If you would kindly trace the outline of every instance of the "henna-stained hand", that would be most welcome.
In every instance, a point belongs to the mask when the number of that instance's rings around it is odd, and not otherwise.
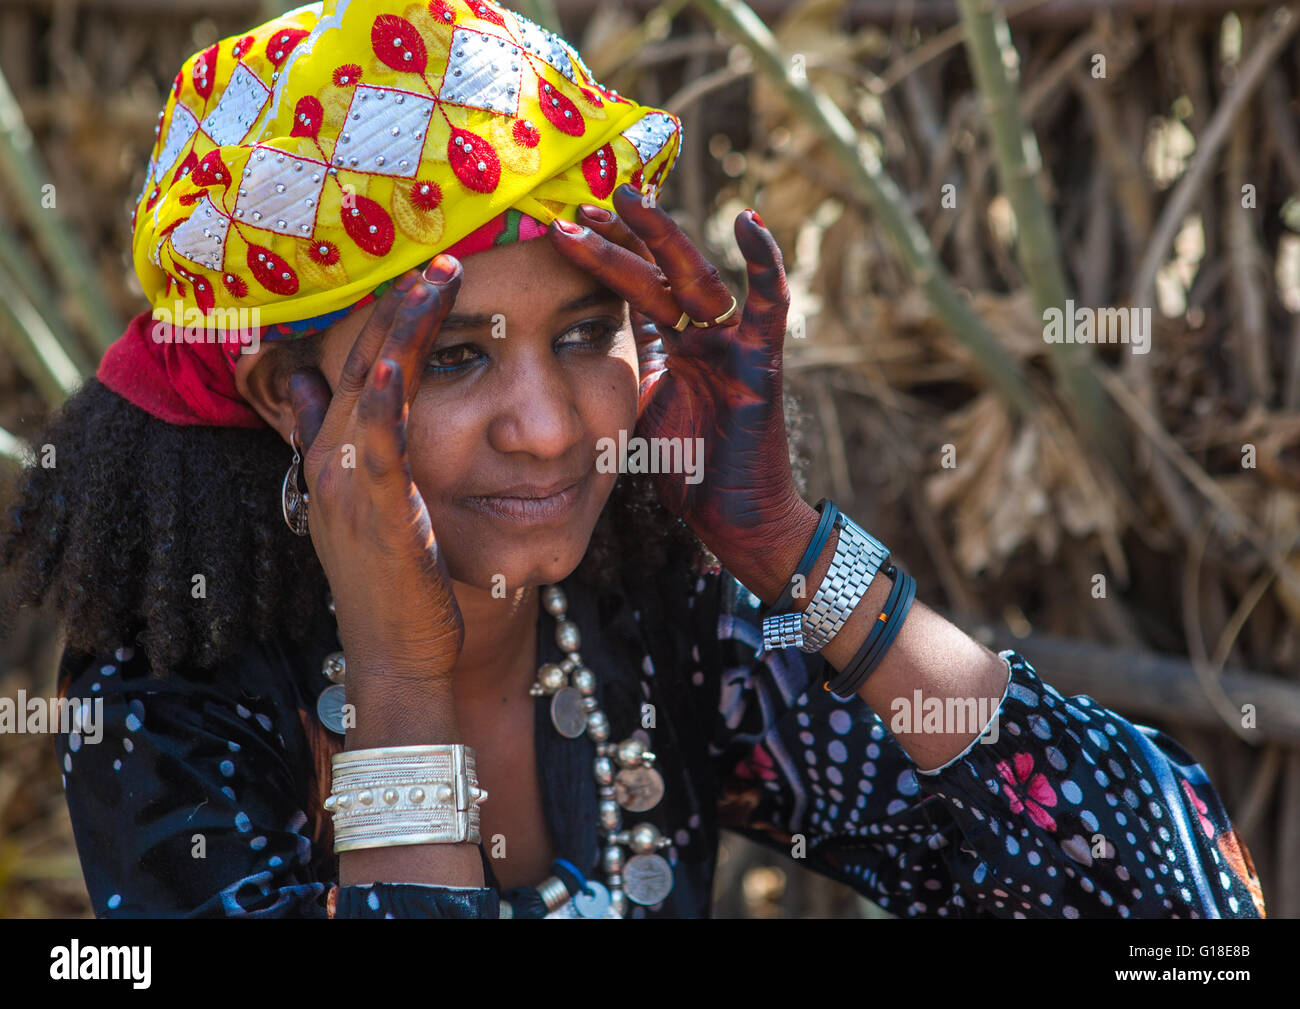
[[[463,645],[463,624],[445,563],[424,502],[412,478],[406,440],[408,409],[416,394],[430,348],[459,290],[464,270],[452,256],[436,256],[426,274],[410,270],[380,298],[352,348],[334,390],[316,368],[295,370],[289,383],[296,424],[306,450],[303,466],[310,498],[309,530],[332,591],[341,641],[348,656],[348,687],[350,700],[371,681],[447,677]]]
[[[756,212],[746,210],[735,219],[735,237],[747,264],[749,288],[742,307],[714,325],[733,302],[718,270],[705,259],[671,218],[656,206],[646,206],[637,191],[625,183],[613,194],[617,215],[579,210],[581,229],[558,220],[547,233],[560,252],[628,301],[637,340],[641,372],[637,435],[646,438],[702,438],[705,457],[703,481],[689,484],[685,473],[660,474],[656,482],[663,506],[681,518],[721,557],[721,548],[761,548],[764,536],[779,527],[799,498],[791,472],[782,398],[782,356],[789,297],[780,249]],[[711,323],[707,328],[674,329],[684,311],[691,319]]]

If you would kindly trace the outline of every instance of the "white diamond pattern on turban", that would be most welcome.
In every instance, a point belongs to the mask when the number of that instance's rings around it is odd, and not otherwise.
[[[361,172],[410,178],[416,175],[435,103],[431,97],[404,91],[359,84],[348,111],[344,128],[334,148],[333,164]]]
[[[563,44],[554,35],[532,21],[520,15],[515,15],[524,48],[547,63],[572,81],[579,83],[573,65],[572,50]]]
[[[272,155],[259,150],[249,161],[244,171],[233,215],[241,223],[283,234],[301,237],[312,234],[321,196],[325,183],[326,166],[321,162],[276,151]]]
[[[457,27],[453,33],[447,70],[438,95],[442,100],[512,116],[518,114],[523,58],[517,45],[510,40],[485,32]]]
[[[194,213],[171,233],[171,241],[173,250],[200,266],[214,271],[222,269],[229,224],[229,219],[216,208],[209,197],[205,197]]]
[[[164,145],[158,156],[154,177],[155,181],[160,181],[175,165],[182,150],[198,129],[198,120],[185,106],[178,106],[172,118]]]
[[[203,122],[202,129],[219,146],[241,144],[269,101],[270,91],[258,76],[241,63],[235,69],[228,84],[216,106]]]
[[[677,129],[677,123],[667,115],[662,113],[651,113],[624,131],[622,135],[630,141],[636,149],[643,163],[647,163],[659,153]]]

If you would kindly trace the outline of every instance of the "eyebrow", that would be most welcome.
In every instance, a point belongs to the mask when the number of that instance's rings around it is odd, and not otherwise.
[[[562,315],[588,308],[622,303],[623,299],[609,287],[601,285],[564,303],[557,308],[555,314]],[[441,334],[449,331],[468,330],[491,327],[495,315],[486,313],[472,314],[450,313],[438,329]]]

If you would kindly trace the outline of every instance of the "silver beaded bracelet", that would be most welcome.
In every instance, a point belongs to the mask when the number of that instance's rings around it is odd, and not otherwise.
[[[462,744],[386,747],[347,751],[332,756],[332,793],[324,800],[324,808],[333,814],[335,853],[368,848],[413,844],[479,842],[479,806],[487,797],[487,791],[478,787],[473,749]]]

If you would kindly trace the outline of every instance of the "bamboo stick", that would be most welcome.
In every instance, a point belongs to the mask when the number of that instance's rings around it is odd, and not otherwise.
[[[65,290],[77,300],[83,310],[86,324],[98,350],[103,351],[121,334],[123,326],[98,280],[95,268],[76,239],[69,232],[56,208],[42,208],[43,190],[42,178],[49,179],[51,175],[42,163],[20,109],[4,75],[0,69],[0,174],[11,188],[35,235]]]
[[[1230,279],[1229,300],[1235,322],[1231,339],[1234,352],[1228,358],[1235,388],[1243,399],[1251,399],[1262,405],[1269,403],[1273,395],[1273,381],[1269,350],[1270,326],[1266,301],[1268,268],[1258,242],[1254,218],[1258,216],[1256,211],[1242,207],[1242,187],[1256,175],[1252,174],[1253,119],[1249,106],[1243,108],[1227,146],[1224,169],[1223,224]]]
[[[67,354],[36,307],[23,294],[11,274],[0,265],[0,289],[8,293],[0,300],[0,337],[5,338],[21,369],[51,407],[59,405],[80,383],[83,375]]]
[[[845,114],[821,91],[814,90],[806,79],[795,79],[788,61],[769,30],[742,0],[695,0],[695,5],[723,32],[744,45],[778,91],[819,131],[830,150],[885,231],[890,235],[913,282],[924,291],[955,337],[974,356],[980,368],[1006,398],[1016,413],[1025,416],[1035,411],[1034,394],[1018,366],[958,290],[935,257],[926,233],[909,209],[907,201],[868,144],[860,141]]]
[[[20,467],[24,464],[29,452],[29,448],[26,442],[0,427],[0,459],[11,464],[15,464]]]
[[[999,179],[1016,217],[1016,255],[1040,313],[1050,309],[1064,312],[1069,294],[1054,225],[1038,187],[1043,168],[1035,135],[1021,117],[1017,92],[1019,56],[1013,45],[1006,19],[992,0],[958,0],[968,55],[985,108]],[[1065,401],[1126,486],[1133,486],[1132,464],[1123,433],[1110,402],[1093,371],[1091,348],[1085,344],[1063,342],[1047,345],[1052,368]]]
[[[0,268],[8,269],[19,289],[32,304],[52,308],[56,305],[54,294],[36,271],[10,231],[0,229]],[[64,323],[56,312],[44,317],[52,334],[80,372],[86,373],[92,369],[93,364],[71,330]]]

